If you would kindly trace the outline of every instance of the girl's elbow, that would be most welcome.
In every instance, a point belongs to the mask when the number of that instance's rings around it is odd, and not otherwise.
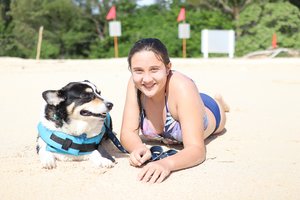
[[[206,149],[204,148],[199,148],[197,155],[197,162],[196,160],[197,165],[201,164],[202,163],[206,160]]]

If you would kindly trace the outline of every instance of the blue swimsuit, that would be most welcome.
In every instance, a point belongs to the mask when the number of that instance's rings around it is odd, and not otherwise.
[[[141,130],[143,135],[148,138],[162,141],[166,144],[171,144],[182,143],[182,133],[180,125],[180,123],[173,118],[170,113],[166,102],[166,121],[164,127],[163,133],[157,134],[153,129],[150,124],[148,118],[147,120],[145,112],[142,108],[141,125]],[[218,106],[214,99],[205,94],[201,93],[200,94],[205,106],[212,111],[215,116],[216,120],[216,126],[215,131],[218,127],[220,122],[220,111]],[[208,118],[206,114],[205,115],[203,121],[204,125],[204,129],[206,129],[208,125]]]

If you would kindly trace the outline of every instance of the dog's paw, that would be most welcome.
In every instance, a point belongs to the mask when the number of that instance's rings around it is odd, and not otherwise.
[[[51,169],[56,168],[56,163],[54,155],[52,153],[45,151],[40,151],[39,154],[40,160],[43,168],[47,169]]]
[[[101,167],[112,168],[114,165],[114,163],[110,160],[106,158],[102,157],[98,151],[93,151],[90,156],[90,159],[95,166],[97,167]]]

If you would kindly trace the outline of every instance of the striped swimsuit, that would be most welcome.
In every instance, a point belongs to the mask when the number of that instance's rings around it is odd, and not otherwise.
[[[174,119],[169,111],[167,103],[166,104],[166,119],[163,132],[159,134],[156,133],[151,126],[149,121],[146,117],[146,114],[143,108],[142,110],[141,123],[141,128],[142,134],[146,137],[150,139],[153,139],[161,141],[166,144],[175,144],[182,143],[182,132],[181,127],[179,122]],[[205,113],[204,120],[204,128],[206,129],[208,125],[208,118],[206,114]]]

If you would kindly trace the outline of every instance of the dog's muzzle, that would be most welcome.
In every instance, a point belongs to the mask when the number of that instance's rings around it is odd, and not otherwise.
[[[86,110],[81,110],[80,113],[82,116],[90,116],[104,118],[106,117],[107,113],[103,112],[105,113],[94,113],[90,111]],[[105,102],[105,105],[108,111],[110,111],[112,109],[113,105],[113,104],[109,102]]]
[[[81,110],[80,113],[82,116],[90,116],[104,118],[106,117],[106,113],[94,113],[87,110]]]

